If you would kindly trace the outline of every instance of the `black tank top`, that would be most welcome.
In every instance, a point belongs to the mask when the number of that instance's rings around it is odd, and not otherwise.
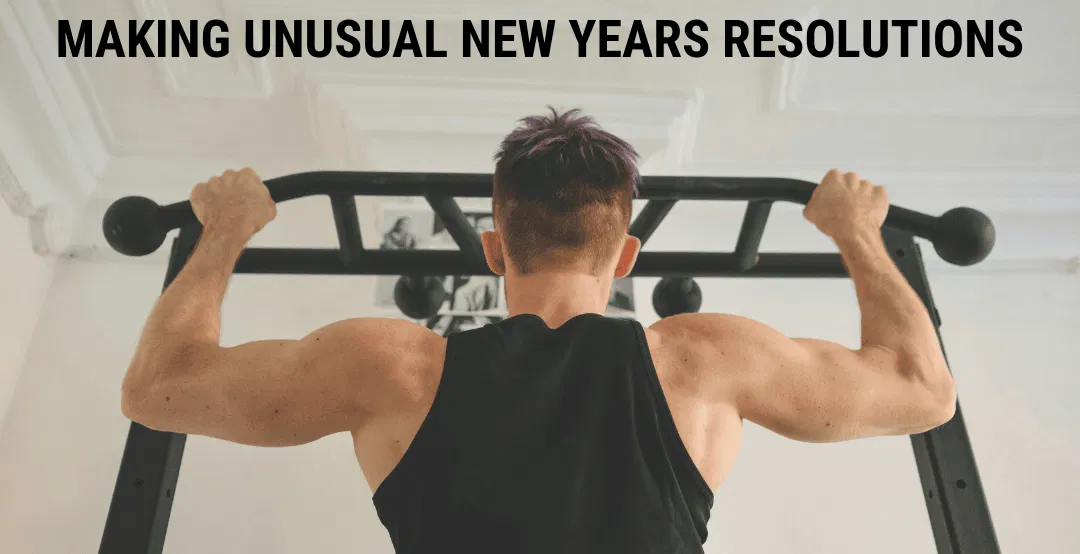
[[[552,330],[536,315],[519,315],[485,327],[449,335],[442,379],[429,412],[400,462],[375,492],[373,502],[398,554],[461,553],[478,554],[701,553],[714,497],[679,438],[639,323],[585,313]]]

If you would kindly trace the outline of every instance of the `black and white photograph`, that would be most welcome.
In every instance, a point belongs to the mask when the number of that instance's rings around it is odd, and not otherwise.
[[[501,315],[438,315],[431,318],[426,321],[426,327],[444,337],[454,333],[479,328],[489,324],[502,321],[506,318]]]
[[[614,279],[612,286],[605,315],[613,317],[628,319],[633,319],[635,316],[635,308],[633,278]]]
[[[431,210],[415,206],[406,206],[402,207],[384,207],[380,212],[380,236],[379,249],[384,250],[410,250],[432,248],[426,241],[431,238],[434,225],[435,215]],[[374,305],[378,309],[397,309],[393,296],[394,287],[399,277],[386,275],[376,276]]]
[[[429,208],[421,206],[405,206],[401,207],[385,207],[380,214],[380,250],[411,250],[415,249],[452,250],[458,247],[442,222]],[[494,314],[505,313],[504,295],[501,286],[501,278],[494,276],[446,276],[444,280],[444,286],[448,294],[447,300],[439,311],[439,315],[456,314],[468,315],[475,313]],[[397,309],[393,297],[393,290],[398,276],[377,276],[375,288],[375,307],[381,309]],[[480,233],[494,229],[492,216],[490,210],[465,212],[465,216],[472,227]]]
[[[494,276],[447,276],[442,279],[448,297],[436,315],[427,322],[428,327],[443,335],[503,320],[507,312],[502,278]],[[391,206],[380,209],[380,249],[391,250],[433,249],[441,250],[458,248],[442,221],[426,206]],[[635,302],[632,278],[614,279],[605,316],[627,319],[635,318]],[[393,296],[393,290],[399,276],[377,276],[375,288],[375,308],[398,312]],[[495,229],[491,211],[472,210],[463,212],[471,226],[479,233]]]

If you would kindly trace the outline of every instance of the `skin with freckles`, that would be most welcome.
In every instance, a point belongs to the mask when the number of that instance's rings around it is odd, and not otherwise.
[[[220,346],[220,310],[233,266],[251,237],[277,216],[275,206],[257,173],[248,169],[229,171],[195,187],[190,201],[205,230],[191,258],[151,311],[123,384],[122,409],[127,417],[153,429],[207,436],[244,444],[278,447],[303,444],[334,433],[351,432],[361,468],[374,491],[398,462],[430,409],[441,376],[447,340],[422,326],[396,319],[357,318],[330,324],[298,340],[265,340],[228,347]],[[789,338],[759,322],[725,314],[687,314],[661,319],[646,330],[648,345],[681,438],[706,480],[715,491],[729,472],[739,448],[744,418],[797,441],[824,442],[923,432],[950,420],[955,408],[955,390],[928,313],[888,256],[879,232],[889,206],[885,190],[855,175],[833,170],[826,175],[805,210],[805,216],[836,243],[853,280],[862,315],[861,348],[852,349],[827,341]],[[604,263],[566,263],[520,272],[507,252],[496,220],[496,228],[481,235],[487,260],[493,272],[504,276],[509,315],[536,314],[556,328],[578,314],[605,312],[613,278],[628,276],[641,244],[628,234]],[[572,251],[558,259],[573,260]]]

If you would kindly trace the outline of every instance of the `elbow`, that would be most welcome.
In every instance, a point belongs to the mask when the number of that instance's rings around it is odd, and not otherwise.
[[[913,387],[919,408],[917,412],[922,414],[922,427],[928,430],[941,426],[951,420],[955,415],[957,403],[957,396],[954,379],[942,355],[928,355],[924,350],[914,349],[901,353],[899,358],[900,372]]]
[[[923,415],[921,424],[918,432],[925,432],[941,426],[952,420],[955,415],[957,407],[957,395],[954,381],[948,370],[944,369],[941,377],[924,381],[919,384],[920,391],[919,396],[922,407],[920,411]]]
[[[186,382],[190,382],[194,364],[191,361],[190,350],[163,350],[167,355],[159,353],[153,356],[136,356],[125,375],[121,389],[121,411],[124,416],[132,421],[150,428],[161,422],[165,414],[169,413],[167,404],[171,397],[176,397]]]
[[[955,415],[957,407],[957,395],[954,382],[952,376],[947,374],[946,378],[942,379],[943,382],[935,385],[931,392],[934,419],[934,428],[938,427],[952,420]]]
[[[122,414],[128,419],[134,422],[142,424],[145,422],[147,409],[148,399],[150,396],[148,386],[136,382],[132,379],[126,377],[121,389],[121,399],[120,406]]]
[[[132,367],[122,383],[120,408],[123,416],[134,422],[156,430],[165,409],[162,400],[166,401],[171,396],[175,396],[175,393],[165,389],[164,384],[158,378],[150,379],[141,378],[147,374],[140,372],[138,368]]]

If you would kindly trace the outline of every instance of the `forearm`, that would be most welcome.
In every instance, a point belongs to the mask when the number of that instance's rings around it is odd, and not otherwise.
[[[870,228],[845,234],[836,239],[845,264],[853,280],[862,316],[861,331],[863,348],[885,349],[895,354],[904,370],[923,373],[923,377],[935,380],[948,375],[934,326],[924,305],[889,256],[879,230]]]
[[[232,233],[206,229],[194,251],[182,270],[157,301],[148,318],[125,382],[125,386],[147,386],[159,378],[162,371],[185,358],[195,358],[201,349],[218,346],[220,338],[220,309],[233,268],[247,240]]]

